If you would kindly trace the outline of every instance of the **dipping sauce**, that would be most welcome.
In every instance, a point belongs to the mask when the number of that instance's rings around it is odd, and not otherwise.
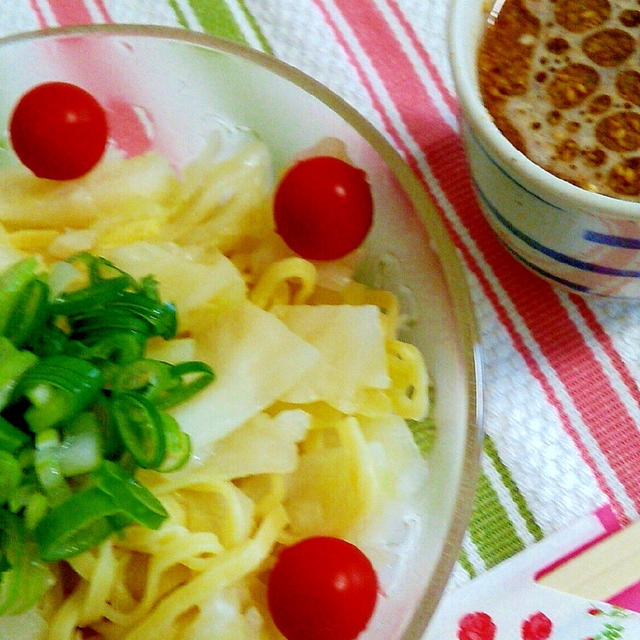
[[[640,32],[640,0],[507,0],[494,6],[481,42],[478,57],[479,82],[483,101],[497,126],[511,143],[535,163],[559,177],[588,190],[619,198],[640,201],[640,76],[638,55]]]

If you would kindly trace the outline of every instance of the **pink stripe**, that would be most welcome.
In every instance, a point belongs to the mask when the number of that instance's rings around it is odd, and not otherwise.
[[[48,0],[51,9],[56,19],[60,26],[64,26],[82,24],[89,24],[93,22],[91,16],[82,0]]]
[[[434,197],[434,202],[438,207],[447,228],[471,269],[479,280],[486,294],[498,312],[500,318],[516,347],[520,351],[534,378],[538,380],[546,394],[550,403],[556,410],[565,429],[571,434],[580,453],[592,470],[599,486],[621,517],[626,518],[624,511],[608,484],[576,432],[554,391],[512,323],[496,294],[492,289],[485,276],[468,249],[463,242],[445,216],[439,205],[438,201]],[[428,188],[414,158],[410,153],[403,141],[381,106],[378,99],[372,91],[370,84],[367,80],[366,86],[376,107],[380,112],[396,145],[406,156],[410,165],[427,189]],[[328,23],[336,32],[336,36],[360,75],[365,75],[356,58],[337,28],[329,13],[320,6]],[[463,165],[462,171],[466,171],[466,162],[463,157],[457,156],[456,162]],[[466,175],[459,184],[465,185],[469,180]]]
[[[612,343],[611,339],[597,319],[595,315],[584,299],[578,296],[572,296],[572,300],[574,304],[584,320],[587,326],[600,343],[615,369],[620,376],[624,384],[634,401],[640,406],[640,390],[632,374],[624,361]]]
[[[380,115],[386,131],[395,138],[396,138],[394,125],[373,88],[366,74],[358,62],[355,55],[349,46],[333,19],[332,15],[324,6],[321,0],[313,0],[323,17],[325,21],[333,31],[337,41],[344,50],[349,61],[356,71],[358,75],[359,79],[369,95],[376,110]]]
[[[512,341],[515,349],[519,352],[526,364],[532,377],[539,383],[550,405],[556,412],[563,427],[572,439],[579,453],[585,462],[590,468],[600,489],[607,497],[619,518],[625,522],[630,521],[624,509],[612,490],[606,478],[600,471],[596,462],[583,442],[579,433],[574,427],[568,415],[550,382],[521,336],[482,269],[477,262],[454,228],[444,216],[438,206],[448,230],[472,273],[475,275],[488,299],[493,306],[498,318]]]
[[[377,71],[398,110],[409,133],[419,145],[451,203],[461,216],[462,220],[494,273],[501,274],[501,283],[525,321],[548,361],[555,370],[571,395],[584,421],[604,451],[614,458],[614,467],[622,473],[621,481],[637,505],[640,498],[640,482],[620,464],[629,442],[640,442],[640,435],[588,346],[547,284],[529,274],[504,251],[476,205],[469,181],[461,143],[441,117],[401,48],[376,8],[367,0],[341,0],[340,9]],[[562,411],[561,419],[607,494],[618,510],[622,511],[604,477],[582,443],[579,435]],[[616,434],[602,427],[613,411],[618,416]],[[560,403],[546,380],[543,387],[551,404],[558,409]],[[530,366],[533,360],[523,341],[518,340],[515,345]],[[394,141],[408,156],[408,150],[395,129],[392,133]],[[585,381],[575,376],[575,362],[590,376]],[[543,375],[538,369],[533,374],[540,382]],[[489,294],[490,284],[484,279],[485,293]],[[571,359],[566,358],[566,353],[574,353]],[[473,271],[480,272],[478,265],[474,265]],[[457,243],[460,247],[463,241],[458,236]]]
[[[103,20],[108,23],[114,22],[113,21],[107,9],[102,0],[94,0],[95,5],[101,15]]]
[[[143,123],[131,104],[119,98],[119,86],[125,76],[113,62],[117,54],[110,48],[110,44],[84,39],[75,39],[60,43],[56,52],[60,57],[58,62],[61,68],[74,74],[82,86],[101,99],[107,111],[111,138],[117,146],[129,155],[137,155],[148,150],[152,145]],[[50,8],[58,23],[62,26],[93,23],[92,17],[84,0],[48,0]],[[105,22],[113,22],[102,0],[94,0],[94,3]],[[101,66],[96,61],[105,61]]]
[[[49,26],[36,0],[30,0],[30,6],[32,10],[35,14],[38,22],[41,28],[45,28]]]
[[[404,31],[418,55],[429,72],[430,76],[444,101],[453,113],[457,113],[457,103],[455,99],[446,87],[441,77],[428,52],[422,45],[415,31],[398,5],[394,0],[387,4],[400,23]]]

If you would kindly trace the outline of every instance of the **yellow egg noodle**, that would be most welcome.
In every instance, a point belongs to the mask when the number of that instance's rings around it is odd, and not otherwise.
[[[220,161],[215,141],[177,177],[166,161],[155,153],[127,159],[109,157],[84,178],[64,184],[38,181],[17,166],[2,170],[0,268],[29,252],[36,252],[64,284],[73,283],[74,271],[59,261],[84,249],[105,256],[136,277],[152,274],[159,280],[162,297],[175,302],[179,315],[179,335],[174,341],[151,343],[149,356],[167,360],[200,359],[210,363],[217,375],[215,384],[173,412],[193,442],[193,460],[184,468],[169,475],[140,470],[138,477],[161,501],[171,516],[157,531],[133,525],[95,549],[54,567],[57,581],[31,616],[43,622],[32,637],[45,640],[272,639],[282,638],[271,623],[266,606],[265,576],[280,545],[318,534],[357,538],[357,530],[403,491],[402,475],[413,468],[421,478],[425,468],[405,421],[424,419],[428,410],[428,377],[420,351],[396,337],[402,321],[394,295],[355,282],[349,259],[327,264],[313,263],[291,254],[273,229],[269,202],[273,187],[269,156],[263,144],[255,141]]]

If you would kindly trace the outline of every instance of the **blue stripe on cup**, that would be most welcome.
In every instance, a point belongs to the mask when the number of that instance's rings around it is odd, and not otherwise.
[[[543,277],[547,279],[562,285],[565,287],[580,293],[592,293],[591,289],[588,287],[557,276],[547,271],[532,263],[511,247],[504,245],[507,250],[519,261],[528,268]]]
[[[480,199],[493,217],[496,220],[508,231],[524,243],[548,257],[562,264],[570,266],[577,269],[598,274],[628,278],[640,278],[640,271],[610,267],[589,262],[564,254],[542,244],[516,227],[499,212],[495,206],[489,200],[476,181],[474,181],[474,187]]]
[[[508,180],[516,185],[520,189],[544,204],[549,207],[563,212],[563,208],[548,201],[526,187],[518,181],[501,166],[480,142],[473,132],[469,128],[469,133],[475,143],[492,165]]]
[[[588,241],[598,244],[619,248],[640,249],[640,239],[601,233],[592,230],[588,230],[583,233],[583,238]]]

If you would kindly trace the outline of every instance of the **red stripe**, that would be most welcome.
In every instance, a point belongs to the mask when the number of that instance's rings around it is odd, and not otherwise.
[[[38,23],[41,28],[45,28],[49,26],[36,0],[30,0],[30,6],[32,10],[36,16]]]
[[[636,404],[640,407],[640,390],[636,381],[633,375],[615,347],[610,337],[598,320],[596,316],[585,300],[579,296],[573,295],[571,299],[589,329],[598,340],[602,346],[604,351]]]
[[[496,314],[504,329],[509,336],[515,348],[520,354],[527,366],[531,375],[540,385],[551,407],[556,411],[560,423],[572,439],[577,450],[585,462],[589,466],[600,489],[607,497],[618,518],[625,524],[629,522],[630,518],[610,487],[606,478],[600,471],[597,463],[582,440],[581,434],[574,426],[561,401],[557,395],[552,385],[528,347],[488,279],[485,273],[453,226],[445,216],[435,197],[434,202],[439,211],[447,229],[463,257],[468,267],[477,279],[488,300],[492,305]],[[416,162],[410,160],[409,164],[417,173]],[[543,290],[546,286],[541,279],[538,283]],[[539,295],[550,295],[542,290]],[[515,263],[517,268],[522,269]]]
[[[355,70],[364,88],[365,88],[371,99],[374,107],[381,117],[386,132],[393,136],[395,131],[393,123],[383,106],[366,74],[358,62],[356,57],[334,21],[332,15],[324,6],[321,0],[313,0],[323,17],[325,21],[334,33],[337,41],[345,52],[349,61]]]
[[[89,24],[93,21],[90,14],[82,0],[48,0],[51,9],[59,25],[63,26],[83,24]]]
[[[94,0],[95,5],[101,15],[103,20],[108,23],[114,22],[113,21],[107,9],[102,0]]]
[[[615,348],[611,340],[583,298],[572,296],[575,305],[589,328],[598,340],[635,402],[640,406],[640,390],[633,376]],[[423,61],[442,97],[454,111],[457,107],[453,97],[446,88],[435,66],[432,62],[428,51],[422,46],[413,29],[396,3],[392,1],[389,7],[402,25],[414,48]]]
[[[82,0],[48,0],[51,9],[59,25],[64,26],[90,24],[94,22],[85,2]],[[102,18],[106,22],[113,22],[102,0],[94,0],[94,4]]]
[[[111,43],[86,40],[70,40],[58,49],[57,53],[60,57],[56,62],[60,67],[73,75],[81,85],[98,97],[106,108],[109,121],[110,137],[127,155],[137,155],[146,151],[151,147],[152,143],[140,118],[131,104],[118,97],[121,92],[117,87],[128,78],[113,61],[117,59]],[[84,0],[47,0],[52,12],[60,26],[91,24],[93,20]],[[105,22],[113,22],[102,0],[92,0]]]
[[[485,293],[494,306],[504,326],[518,350],[520,351],[534,378],[538,380],[547,396],[550,403],[558,413],[561,423],[574,440],[578,450],[593,472],[598,485],[608,498],[619,517],[625,522],[629,520],[622,506],[617,499],[573,427],[561,403],[519,334],[484,274],[466,246],[445,216],[437,201],[434,197],[434,202],[440,211],[443,220],[464,258],[480,282]],[[390,134],[399,148],[406,156],[410,165],[422,182],[428,188],[423,176],[418,167],[416,159],[412,156],[383,109],[380,114],[388,125]],[[335,32],[336,36],[360,75],[366,77],[350,47],[337,28],[329,12],[319,5],[329,25]],[[373,92],[367,79],[366,86],[377,109],[380,110],[378,97]],[[458,155],[454,160],[466,168],[466,161]],[[459,183],[464,185],[465,181]]]
[[[395,1],[388,2],[383,0],[390,9],[401,25],[407,37],[428,71],[430,76],[444,101],[453,113],[457,113],[457,102],[453,96],[446,87],[436,67],[433,62],[429,53],[421,44],[419,39],[413,27],[407,20],[405,15]]]
[[[409,133],[418,144],[449,201],[457,211],[488,265],[499,278],[503,287],[571,397],[584,421],[637,506],[640,500],[640,481],[631,475],[624,451],[640,442],[640,436],[635,425],[590,349],[549,286],[538,278],[530,275],[502,249],[476,204],[469,182],[461,143],[441,117],[383,17],[368,0],[341,0],[339,8],[377,71],[396,107]],[[580,450],[587,453],[579,435],[570,425],[568,420],[562,420]],[[601,486],[606,486],[606,480],[591,457],[586,458]],[[531,368],[532,357],[522,341],[516,346]],[[617,428],[613,430],[605,428],[610,415],[617,415]],[[558,409],[557,399],[549,387],[544,389],[551,404]],[[576,367],[587,373],[588,377],[576,376]],[[468,253],[474,272],[481,270]],[[491,287],[485,279],[483,286],[488,296]],[[396,131],[393,138],[398,143],[400,137]],[[406,144],[401,143],[402,149],[407,152]],[[457,238],[458,247],[462,244],[461,238]],[[613,497],[609,487],[606,495]]]

